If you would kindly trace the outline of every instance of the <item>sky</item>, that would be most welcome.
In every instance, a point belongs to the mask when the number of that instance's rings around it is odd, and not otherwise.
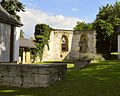
[[[41,23],[47,24],[51,27],[55,29],[73,29],[78,21],[80,22],[84,22],[89,23],[94,21],[99,11],[99,9],[102,5],[111,4],[115,3],[116,1],[120,1],[120,0],[20,0],[25,6],[25,12],[21,12],[17,14],[21,16],[21,22],[25,25],[22,28],[25,34],[24,34],[26,38],[29,38],[34,36],[35,25],[38,24],[43,24]]]

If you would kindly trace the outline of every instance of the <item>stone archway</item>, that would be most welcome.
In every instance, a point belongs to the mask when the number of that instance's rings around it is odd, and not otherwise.
[[[61,46],[62,52],[67,52],[68,50],[68,39],[66,35],[63,35],[61,39]]]
[[[79,52],[82,53],[86,53],[88,50],[88,38],[87,34],[82,34],[80,38],[79,47],[80,47]]]

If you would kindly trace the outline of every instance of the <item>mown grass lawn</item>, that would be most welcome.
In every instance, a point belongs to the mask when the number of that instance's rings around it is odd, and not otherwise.
[[[26,89],[13,87],[5,87],[1,86],[0,89],[0,96],[120,96],[120,62],[118,61],[104,61],[106,62],[95,63],[97,64],[92,64],[82,69],[78,70],[68,69],[68,71],[65,79],[62,80],[57,82],[54,84],[46,88],[30,88]]]

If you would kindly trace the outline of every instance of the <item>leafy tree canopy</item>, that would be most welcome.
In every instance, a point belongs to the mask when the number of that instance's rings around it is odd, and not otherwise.
[[[25,5],[22,4],[24,3],[22,3],[17,0],[3,0],[0,2],[2,7],[7,10],[7,12],[13,16],[17,19],[20,20],[20,16],[17,15],[17,12],[24,11],[25,11],[25,7],[24,9]]]
[[[110,54],[113,50],[114,52],[117,51],[117,34],[116,32],[117,30],[120,26],[120,2],[116,2],[115,4],[108,4],[105,6],[100,7],[99,12],[97,15],[96,19],[94,23],[97,35],[96,36],[97,40],[96,45],[98,54],[99,53],[104,53],[102,54],[106,55],[106,57],[110,57]]]
[[[42,24],[38,24],[35,26],[35,30],[34,37],[35,35],[36,42],[41,43],[47,44],[49,39],[50,33],[52,28],[50,27],[48,26],[50,25]]]
[[[84,31],[87,30],[93,30],[93,24],[91,23],[79,22],[77,22],[77,24],[74,28],[74,30]]]
[[[50,39],[50,35],[52,28],[48,26],[50,25],[44,24],[37,24],[35,27],[35,34],[34,32],[35,42],[37,47],[40,55],[42,58],[43,50],[44,46],[47,44],[48,45],[48,40]],[[48,47],[49,47],[50,46],[48,46]]]

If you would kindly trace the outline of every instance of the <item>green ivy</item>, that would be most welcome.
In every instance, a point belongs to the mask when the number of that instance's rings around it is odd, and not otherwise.
[[[48,42],[48,40],[50,39],[50,35],[52,28],[48,26],[50,25],[43,24],[37,24],[35,27],[35,31],[34,35],[35,39],[35,43],[37,47],[37,51],[38,51],[40,57],[42,58],[43,50],[44,46],[49,43]]]

